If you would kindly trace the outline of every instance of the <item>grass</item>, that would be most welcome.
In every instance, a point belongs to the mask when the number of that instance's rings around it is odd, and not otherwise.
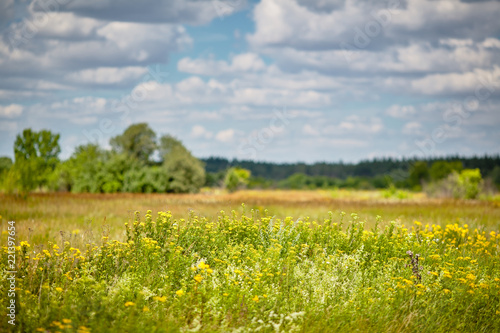
[[[384,198],[384,191],[336,191],[242,191],[231,194],[219,193],[207,193],[191,195],[140,194],[36,194],[29,196],[26,200],[0,194],[0,230],[5,232],[7,220],[16,220],[18,239],[25,239],[37,244],[45,244],[49,241],[56,242],[61,240],[61,231],[67,237],[72,234],[89,241],[96,241],[105,229],[111,238],[123,241],[125,236],[122,226],[136,210],[144,212],[150,208],[154,214],[160,211],[170,211],[179,218],[187,218],[190,211],[194,211],[197,215],[206,217],[210,220],[216,219],[220,210],[230,211],[238,208],[244,202],[250,208],[263,212],[266,208],[270,214],[282,218],[287,216],[306,217],[317,220],[325,219],[329,210],[338,215],[342,210],[349,214],[356,213],[371,227],[375,222],[376,215],[383,216],[383,224],[395,220],[409,225],[415,220],[426,223],[443,225],[451,223],[465,224],[490,230],[497,230],[500,219],[500,203],[496,201],[472,201],[437,199],[429,199],[419,194],[406,199]]]
[[[496,202],[474,201],[432,200],[419,196],[401,200],[365,193],[342,196],[329,192],[246,191],[232,194],[166,195],[34,195],[25,200],[8,197],[1,197],[2,242],[6,241],[7,220],[15,220],[18,233],[17,262],[18,331],[31,332],[104,332],[251,331],[274,332],[376,331],[471,332],[500,330],[500,268],[498,223],[500,210]],[[4,305],[7,300],[7,284],[1,284],[0,296]],[[4,274],[7,269],[7,257],[3,254],[0,268]],[[1,320],[0,331],[9,330],[6,320]],[[0,316],[6,319],[6,307],[1,307]]]

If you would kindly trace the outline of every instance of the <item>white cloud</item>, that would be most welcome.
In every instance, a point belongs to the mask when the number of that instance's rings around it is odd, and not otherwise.
[[[406,106],[402,105],[393,105],[387,109],[385,113],[390,116],[396,118],[405,118],[409,116],[413,115],[417,112],[416,111],[415,107],[410,105]]]
[[[485,88],[491,92],[497,92],[500,87],[500,66],[494,66],[494,68],[490,70],[477,69],[473,71],[462,73],[432,74],[412,81],[411,85],[414,91],[427,95],[451,94],[456,93],[469,93],[474,96],[476,90],[482,87]]]
[[[59,7],[55,10],[62,10],[75,12],[78,15],[86,16],[106,20],[113,20],[131,22],[153,22],[157,23],[162,22],[200,25],[208,23],[213,19],[219,17],[227,16],[245,8],[246,4],[246,0],[220,1],[216,0],[212,1],[182,0],[143,0],[139,3],[133,0],[110,0],[106,1],[94,0],[72,0],[67,5]],[[37,10],[46,11],[42,8],[36,5]]]
[[[292,0],[263,0],[254,8],[254,18],[256,25],[255,33],[246,37],[255,48],[264,48],[268,47],[323,50],[328,49],[338,49],[341,42],[355,43],[356,28],[364,34],[372,46],[378,43],[385,43],[389,40],[404,44],[409,38],[429,40],[464,36],[475,38],[498,31],[500,24],[497,19],[500,14],[500,7],[495,1],[466,3],[458,0],[448,1],[414,0],[389,2],[375,2],[359,0],[346,1],[343,5],[336,4],[325,9],[320,6],[303,6]],[[474,27],[470,25],[471,20],[475,22]]]
[[[216,140],[225,143],[229,143],[233,141],[234,141],[235,130],[233,129],[227,129],[218,132],[215,137]]]
[[[262,71],[267,68],[264,62],[256,53],[244,53],[233,56],[230,63],[223,61],[217,61],[212,58],[204,59],[192,59],[187,57],[180,60],[177,65],[178,70],[184,72],[199,75],[206,75],[217,76],[247,72],[257,72]]]
[[[302,129],[302,132],[305,134],[312,136],[317,136],[321,133],[319,131],[309,124],[305,124]]]
[[[213,137],[213,133],[205,129],[203,126],[199,125],[195,125],[194,127],[193,125],[191,132],[191,136],[194,138],[200,138],[209,139]]]
[[[9,104],[11,105],[3,106],[0,105],[0,117],[13,118],[19,117],[23,112],[23,108],[24,109],[22,105],[14,104]]]
[[[355,115],[351,115],[353,116],[349,116],[338,124],[328,128],[327,131],[333,131],[339,133],[349,133],[372,134],[380,132],[383,128],[383,124],[381,119],[374,117],[368,118],[362,117]]]
[[[422,126],[419,122],[410,122],[406,123],[402,130],[403,133],[406,134],[412,135],[421,134],[421,130]]]
[[[131,83],[136,82],[147,73],[147,68],[136,66],[130,66],[121,68],[113,67],[102,67],[82,70],[80,71],[71,73],[67,75],[67,80],[74,82],[93,84],[102,84],[107,85],[114,84],[118,84],[126,82]]]

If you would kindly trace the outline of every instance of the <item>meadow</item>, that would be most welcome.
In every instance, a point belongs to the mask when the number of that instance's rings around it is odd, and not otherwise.
[[[500,331],[500,268],[499,245],[500,206],[498,201],[430,199],[420,194],[390,196],[383,192],[361,191],[242,191],[231,194],[211,192],[189,195],[114,194],[110,195],[78,194],[34,194],[24,198],[1,195],[0,208],[3,251],[0,267],[6,280],[8,221],[16,220],[17,298],[17,330],[25,332],[193,332],[233,331],[292,332],[358,331],[401,332]],[[0,295],[3,305],[7,300],[7,284],[2,284]],[[5,319],[0,324],[0,331],[13,330]],[[6,318],[6,308],[2,307],[0,316]]]

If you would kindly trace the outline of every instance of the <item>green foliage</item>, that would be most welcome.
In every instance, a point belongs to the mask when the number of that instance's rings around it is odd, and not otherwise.
[[[130,126],[125,130],[123,134],[115,137],[110,140],[110,143],[114,151],[120,153],[124,153],[146,164],[149,163],[152,154],[156,148],[156,133],[151,129],[147,123],[138,123]]]
[[[206,180],[204,186],[211,187],[223,187],[224,180],[226,172],[224,171],[221,171],[217,172],[207,172],[206,175]]]
[[[250,176],[250,171],[242,168],[233,167],[227,170],[224,182],[225,187],[228,191],[233,192],[239,189],[243,189],[247,186]]]
[[[242,211],[241,215],[234,211],[229,215],[222,212],[212,220],[192,214],[188,219],[177,219],[169,212],[159,212],[155,219],[150,211],[143,217],[138,212],[125,226],[126,239],[110,240],[106,234],[98,242],[90,242],[82,248],[75,248],[72,238],[57,244],[49,243],[43,248],[22,240],[16,250],[17,274],[24,278],[16,280],[16,297],[23,310],[16,313],[17,329],[22,332],[50,331],[73,332],[230,332],[356,332],[496,332],[500,331],[500,251],[500,235],[494,231],[490,233],[458,224],[423,226],[418,220],[408,227],[392,221],[382,228],[367,229],[356,213],[345,219],[345,213],[333,214],[322,220],[284,218],[279,219],[264,213]],[[0,300],[6,304],[8,283],[0,284]],[[9,271],[7,259],[0,261],[0,270]],[[0,331],[6,331],[7,324],[5,320],[0,323]],[[7,307],[1,307],[0,316],[6,317]]]
[[[76,147],[75,151],[68,161],[63,162],[63,170],[67,171],[70,175],[70,181],[71,191],[78,193],[84,192],[97,193],[101,192],[101,184],[98,175],[101,171],[105,163],[106,158],[106,154],[97,144],[89,144]]]
[[[435,161],[432,165],[429,171],[429,176],[432,181],[438,181],[444,179],[454,171],[459,172],[463,169],[462,162],[458,161]]]
[[[5,178],[6,178],[13,164],[12,159],[9,157],[3,156],[1,157],[0,158],[0,188],[3,187]]]
[[[492,180],[494,184],[498,187],[500,187],[500,166],[495,166],[495,167],[492,171],[489,176]]]
[[[477,198],[481,188],[482,181],[482,177],[479,169],[465,169],[460,172],[458,179],[458,186],[459,192],[458,196],[467,199],[473,199]]]
[[[429,180],[429,170],[426,162],[424,161],[416,161],[412,166],[409,173],[409,177],[408,181],[411,188],[418,190],[420,190],[423,182]]]
[[[205,182],[205,170],[202,162],[193,156],[190,151],[185,148],[180,141],[170,136],[166,135],[160,139],[160,152],[162,153],[163,161],[163,167],[168,178],[168,191],[176,193],[193,193],[198,192]]]
[[[132,169],[124,173],[124,185],[123,190],[124,192],[143,193],[164,193],[168,191],[168,177],[164,168],[157,166],[145,167]]]
[[[446,178],[440,181],[429,184],[426,188],[426,192],[431,196],[446,197],[451,197],[465,199],[476,199],[481,191],[483,183],[481,174],[479,169],[465,169],[460,172],[454,171]]]
[[[40,188],[48,183],[50,174],[54,171],[59,162],[58,155],[60,153],[59,140],[60,136],[49,131],[43,130],[39,132],[35,132],[30,129],[26,129],[19,135],[17,135],[14,145],[14,149],[15,161],[10,173],[9,177],[17,180],[16,184],[12,184],[8,187],[14,185],[16,189],[22,192],[28,192],[36,188]]]

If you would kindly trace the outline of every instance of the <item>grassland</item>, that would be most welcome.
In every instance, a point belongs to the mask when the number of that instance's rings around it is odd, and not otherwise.
[[[374,331],[471,332],[500,330],[500,266],[499,247],[500,205],[496,202],[428,199],[421,195],[410,195],[404,200],[388,198],[381,192],[314,191],[309,192],[245,191],[231,194],[219,193],[204,193],[196,195],[97,195],[35,194],[26,199],[2,196],[0,205],[2,243],[6,244],[8,220],[16,220],[18,271],[18,330],[29,332],[104,332],[251,331],[274,332]],[[6,250],[4,246],[1,267],[3,273],[7,270]],[[3,304],[6,300],[7,286],[3,284],[0,293]],[[0,330],[11,329],[3,319]]]

